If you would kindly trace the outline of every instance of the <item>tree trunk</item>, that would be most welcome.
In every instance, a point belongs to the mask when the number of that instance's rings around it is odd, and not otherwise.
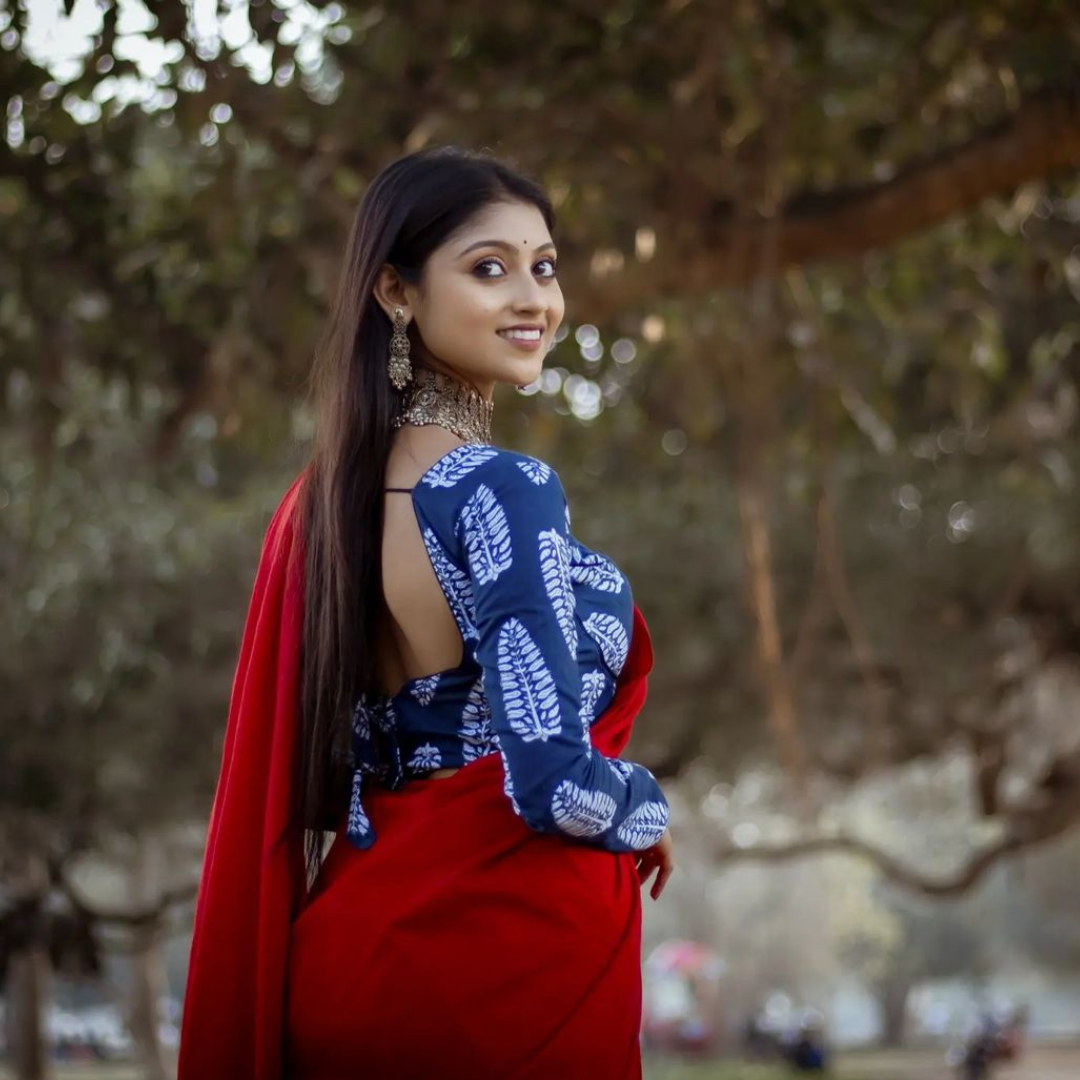
[[[135,929],[132,939],[132,980],[127,1012],[128,1024],[146,1080],[168,1080],[170,1073],[159,1035],[158,1005],[167,988],[167,983],[161,935],[162,927],[159,919]],[[132,868],[131,894],[140,904],[149,905],[159,900],[165,872],[166,848],[160,834],[152,829],[139,839]]]
[[[906,1037],[907,1006],[912,986],[907,980],[896,979],[887,981],[878,987],[878,1000],[881,1010],[882,1022],[881,1045],[888,1048],[897,1048],[903,1045]]]
[[[16,1080],[47,1080],[51,1073],[47,1043],[43,1026],[44,1009],[49,996],[50,964],[46,948],[40,943],[32,943],[14,952],[9,961],[7,1000],[7,1036],[11,1066]]]
[[[132,982],[128,1013],[128,1023],[143,1070],[144,1080],[169,1080],[169,1072],[158,1030],[158,1004],[166,988],[165,971],[160,936],[156,928],[148,928],[141,931],[132,953]]]

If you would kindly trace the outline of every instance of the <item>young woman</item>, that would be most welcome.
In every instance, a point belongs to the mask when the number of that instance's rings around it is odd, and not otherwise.
[[[382,171],[364,197],[352,229],[341,286],[314,372],[318,423],[313,459],[287,493],[268,530],[240,655],[196,915],[181,1045],[180,1080],[251,1077],[301,1080],[640,1077],[640,888],[656,872],[651,896],[658,898],[673,869],[667,800],[647,768],[618,758],[644,699],[652,653],[646,626],[618,567],[574,537],[562,484],[549,464],[490,444],[494,388],[535,381],[563,314],[549,201],[538,187],[492,158],[450,148],[410,154]],[[337,832],[324,862],[322,829]]]

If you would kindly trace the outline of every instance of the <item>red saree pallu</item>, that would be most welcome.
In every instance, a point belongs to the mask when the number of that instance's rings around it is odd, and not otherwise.
[[[199,898],[181,1041],[180,1080],[432,1080],[639,1080],[641,901],[635,854],[615,854],[531,829],[516,816],[503,790],[502,760],[496,753],[469,764],[447,779],[413,780],[396,792],[370,786],[364,804],[379,841],[365,851],[348,844],[341,826],[302,912],[292,886],[297,856],[269,845],[269,829],[284,822],[287,769],[296,714],[295,602],[302,604],[302,560],[295,563],[288,503],[295,500],[295,483],[270,524],[241,652]],[[636,606],[630,648],[612,704],[592,726],[593,746],[608,756],[622,752],[643,702],[654,655],[645,621]],[[259,649],[248,650],[248,636],[274,638],[273,672],[261,666]],[[253,721],[245,700],[262,715]]]

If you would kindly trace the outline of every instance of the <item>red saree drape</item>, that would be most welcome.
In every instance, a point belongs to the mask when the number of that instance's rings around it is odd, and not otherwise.
[[[292,485],[269,524],[238,664],[198,900],[182,1029],[179,1080],[427,1080],[432,1077],[495,1080],[637,1080],[640,1076],[640,890],[634,854],[616,855],[531,830],[516,817],[502,791],[502,760],[491,754],[446,779],[411,782],[396,793],[370,787],[364,803],[379,839],[370,850],[358,851],[338,832],[315,886],[312,900],[299,915],[289,882],[301,879],[297,855],[271,846],[286,817],[296,711],[304,573],[295,512],[300,478]],[[653,656],[647,625],[636,606],[630,651],[612,704],[593,726],[593,744],[606,755],[621,752],[645,697]]]

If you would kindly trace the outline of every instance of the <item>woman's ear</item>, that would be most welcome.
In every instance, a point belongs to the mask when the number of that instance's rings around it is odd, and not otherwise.
[[[373,290],[375,298],[389,319],[393,320],[395,308],[402,308],[407,323],[412,320],[412,313],[405,284],[395,269],[389,264],[384,264],[378,272]]]

